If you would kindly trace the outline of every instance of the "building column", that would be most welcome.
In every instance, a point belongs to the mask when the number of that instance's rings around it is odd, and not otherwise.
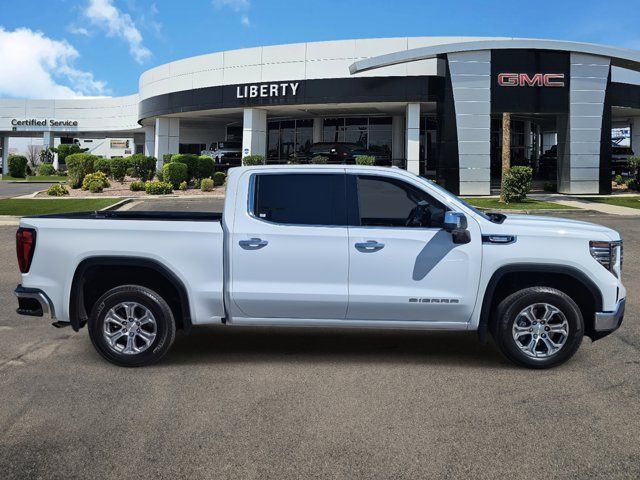
[[[179,140],[180,118],[156,118],[155,124],[154,147],[154,156],[157,161],[156,165],[158,169],[162,168],[164,161],[164,155],[169,154],[175,154],[179,153]]]
[[[524,121],[523,129],[524,131],[524,135],[525,159],[530,160],[532,157],[532,153],[531,149],[533,144],[532,139],[531,125],[531,121]]]
[[[43,132],[43,150],[47,150],[49,148],[54,148],[54,132]],[[59,169],[58,155],[54,153],[53,163],[53,167],[57,170]]]
[[[2,174],[7,176],[8,172],[8,165],[9,147],[9,143],[10,137],[6,136],[1,138],[2,144]]]
[[[578,53],[570,53],[569,115],[562,162],[560,162],[558,187],[561,193],[576,194],[596,194],[600,192],[601,138],[606,91],[610,67],[610,58]],[[560,160],[561,131],[558,131],[558,151]],[[610,128],[609,124],[604,128]]]
[[[408,103],[406,109],[406,150],[406,170],[415,174],[419,174],[419,160],[420,146],[419,142],[420,138],[420,103]]]
[[[315,117],[314,119],[313,117],[313,134],[312,132],[313,143],[317,143],[322,142],[323,136],[323,118],[319,117]]]
[[[630,122],[631,134],[631,148],[633,151],[635,156],[640,156],[640,117],[633,117]]]
[[[151,156],[155,157],[155,130],[154,126],[146,126],[143,128],[144,136],[144,156]]]
[[[392,116],[392,165],[394,165],[398,162],[403,160],[405,153],[404,149],[405,145],[404,133],[404,116]]]
[[[267,129],[267,111],[263,109],[251,108],[245,108],[243,117],[242,157],[250,155],[260,155],[266,158],[266,147],[267,143],[266,139]]]

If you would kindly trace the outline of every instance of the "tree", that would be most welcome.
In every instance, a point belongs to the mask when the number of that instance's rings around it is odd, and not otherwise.
[[[58,161],[60,165],[64,165],[66,162],[66,157],[72,154],[81,153],[87,152],[90,149],[86,148],[82,148],[77,144],[62,144],[57,147],[51,149],[53,152],[58,154]]]
[[[36,167],[40,162],[41,157],[40,154],[42,147],[40,146],[31,144],[27,146],[27,154],[26,156],[28,160],[30,165]]]
[[[511,114],[504,111],[502,118],[502,151],[501,155],[502,163],[501,189],[500,198],[500,202],[506,203],[505,190],[505,179],[510,169],[511,141],[510,135],[511,131]]]

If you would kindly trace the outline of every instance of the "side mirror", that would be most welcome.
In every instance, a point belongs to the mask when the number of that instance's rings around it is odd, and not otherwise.
[[[455,212],[449,211],[445,213],[444,222],[444,230],[452,234],[453,243],[458,244],[465,244],[471,242],[470,232],[467,230],[468,224],[466,216],[460,212]]]
[[[462,212],[446,211],[444,218],[444,230],[451,233],[456,230],[466,230],[468,225],[466,216]]]

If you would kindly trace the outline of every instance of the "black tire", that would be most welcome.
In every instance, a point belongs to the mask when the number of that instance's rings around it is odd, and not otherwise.
[[[560,365],[572,357],[580,346],[584,333],[584,322],[580,309],[570,297],[561,291],[550,287],[530,287],[513,293],[500,302],[496,311],[496,317],[491,329],[493,337],[503,354],[512,361],[522,366],[537,369],[551,368]],[[568,326],[568,335],[552,333],[548,334],[542,333],[538,335],[552,341],[551,335],[555,335],[553,339],[559,343],[563,337],[566,338],[562,347],[554,353],[549,354],[550,346],[541,338],[537,341],[533,338],[534,334],[522,334],[522,343],[532,344],[528,341],[536,341],[532,354],[525,353],[514,338],[514,322],[520,318],[521,325],[527,327],[531,326],[527,318],[518,316],[527,306],[547,304],[558,309],[562,315],[557,314],[552,321],[557,325],[561,322],[563,314]],[[536,358],[532,355],[548,355],[541,358]],[[533,309],[541,309],[546,307],[538,306]],[[533,328],[544,328],[539,325]]]
[[[128,367],[138,367],[148,365],[159,361],[167,352],[173,343],[176,332],[175,321],[171,309],[167,303],[159,294],[148,288],[137,285],[125,285],[111,289],[99,298],[93,307],[88,322],[89,336],[96,350],[108,361],[119,366]],[[153,328],[154,339],[147,344],[133,332],[119,337],[121,342],[116,347],[112,347],[105,337],[105,328],[118,330],[117,324],[110,319],[105,327],[110,310],[126,302],[134,302],[139,305],[137,312],[143,312],[146,308],[152,315],[155,326],[141,328]],[[131,341],[135,342],[144,350],[139,353],[123,353],[116,350],[129,340],[128,335],[133,337]],[[135,328],[129,321],[128,328]]]

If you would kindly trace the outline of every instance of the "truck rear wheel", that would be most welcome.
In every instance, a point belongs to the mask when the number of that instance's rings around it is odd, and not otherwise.
[[[171,309],[165,300],[154,291],[140,285],[125,285],[111,289],[99,298],[92,310],[88,323],[89,335],[95,348],[105,359],[119,366],[132,367],[139,367],[157,362],[167,353],[175,338],[176,327]]]
[[[562,364],[574,355],[581,343],[584,332],[584,324],[580,309],[570,297],[561,291],[548,287],[531,287],[516,292],[508,296],[499,304],[492,333],[500,349],[506,357],[520,365],[531,368],[549,368]]]

